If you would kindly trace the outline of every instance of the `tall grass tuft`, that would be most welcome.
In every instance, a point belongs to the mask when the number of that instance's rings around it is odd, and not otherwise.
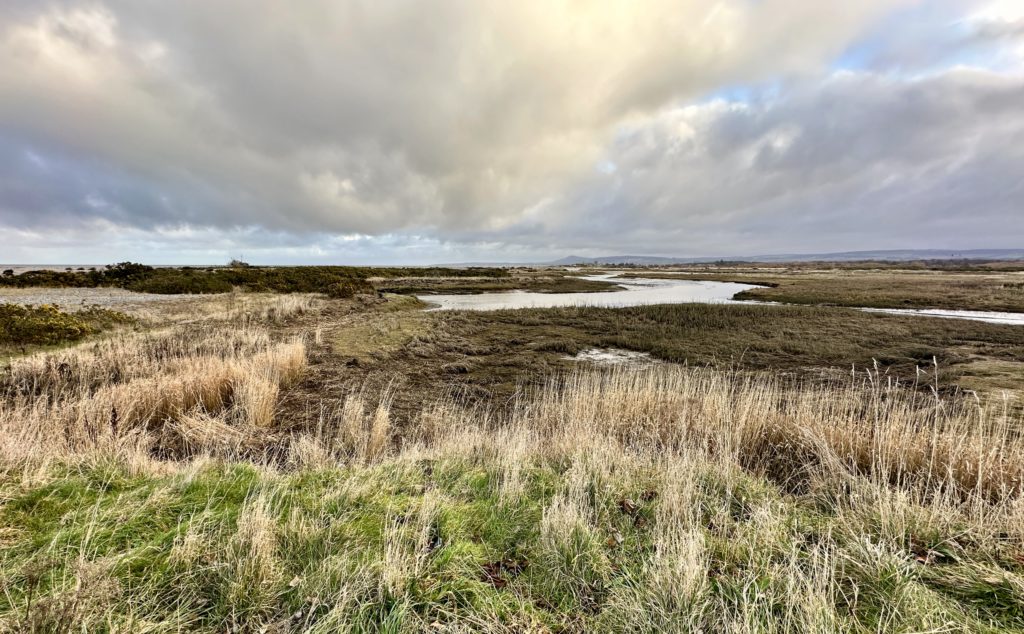
[[[305,345],[300,339],[273,344],[263,330],[214,330],[197,337],[183,326],[168,331],[130,336],[117,341],[98,342],[52,354],[39,354],[15,360],[0,376],[0,388],[5,397],[0,402],[0,453],[5,461],[30,463],[96,451],[116,452],[123,448],[146,446],[157,452],[222,452],[227,445],[238,445],[238,436],[248,429],[273,427],[279,389],[292,385],[306,368]]]

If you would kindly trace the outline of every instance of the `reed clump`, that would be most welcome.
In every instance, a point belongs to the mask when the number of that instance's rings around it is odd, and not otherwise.
[[[124,443],[174,449],[195,444],[196,434],[188,431],[173,443],[174,430],[194,430],[198,422],[220,416],[242,429],[273,427],[279,389],[296,382],[306,365],[305,345],[301,338],[273,343],[264,329],[192,328],[181,326],[157,332],[133,334],[62,351],[17,358],[0,375],[0,442],[5,460],[34,462],[102,450],[116,451]]]

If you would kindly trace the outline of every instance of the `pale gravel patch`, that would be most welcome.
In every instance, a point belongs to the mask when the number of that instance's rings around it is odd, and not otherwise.
[[[53,288],[32,287],[28,288],[0,288],[0,303],[10,303],[28,305],[52,304],[69,311],[79,310],[92,306],[98,306],[106,308],[130,308],[156,302],[170,302],[194,299],[195,295],[138,293],[118,288]]]

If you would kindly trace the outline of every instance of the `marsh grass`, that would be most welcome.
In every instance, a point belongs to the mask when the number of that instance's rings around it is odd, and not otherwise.
[[[1024,328],[976,322],[870,314],[842,308],[796,306],[680,304],[630,307],[618,309],[589,307],[509,310],[472,314],[446,313],[436,315],[432,346],[447,363],[457,362],[459,351],[479,368],[480,380],[486,381],[485,372],[496,366],[494,373],[520,359],[524,367],[534,366],[553,356],[544,352],[573,355],[589,348],[621,348],[648,353],[663,360],[692,365],[710,365],[722,369],[768,370],[806,376],[826,374],[834,377],[849,373],[851,369],[880,367],[885,377],[913,384],[921,367],[929,371],[934,358],[938,360],[942,390],[953,390],[964,377],[970,376],[971,387],[998,397],[1005,393],[1013,398],[1021,388],[1018,363],[1024,356]]]
[[[449,364],[448,354],[509,360],[509,347],[614,340],[669,355],[696,345],[744,325],[736,340],[762,338],[766,347],[783,342],[767,334],[805,327],[849,333],[829,355],[855,349],[848,318],[870,329],[915,328],[906,320],[805,308],[648,307],[643,309],[526,311],[436,318],[382,304],[346,339],[333,324],[304,338],[291,324],[312,321],[326,300],[245,294],[214,301],[202,320],[16,359],[0,375],[0,631],[291,632],[381,631],[608,632],[737,632],[1024,631],[1024,440],[1020,412],[1003,401],[946,390],[934,365],[899,381],[878,363],[826,381],[790,374],[672,365],[563,373],[525,384],[508,400],[466,399],[459,390],[423,392],[414,411],[395,412],[405,386],[389,378],[322,398],[309,423],[296,424],[281,402],[303,383],[326,392],[306,363],[332,345],[355,357],[363,339],[368,366],[375,348],[413,363]],[[800,335],[790,352],[805,360],[828,345]],[[1016,341],[1008,330],[992,326],[986,334]]]
[[[285,295],[263,294],[232,293],[226,304],[225,313],[215,316],[234,324],[245,325],[279,325],[293,318],[317,312],[323,305],[323,300],[318,295],[297,293]]]
[[[210,435],[201,431],[215,426],[209,417],[221,415],[240,429],[266,428],[273,425],[278,389],[296,381],[306,366],[305,343],[300,339],[273,343],[262,329],[211,329],[198,334],[185,326],[152,333],[138,333],[118,339],[105,340],[52,354],[40,354],[14,360],[0,375],[0,442],[9,461],[19,453],[25,461],[35,461],[103,449],[115,452],[125,444],[148,443],[153,451],[162,450],[175,453]],[[184,434],[175,440],[175,429]]]
[[[468,407],[439,394],[405,427],[393,425],[390,394],[351,393],[336,408],[325,408],[314,428],[280,431],[273,392],[297,381],[306,363],[302,340],[275,341],[256,327],[196,333],[175,329],[19,361],[5,376],[0,451],[0,622],[7,631],[571,631],[706,631],[751,632],[1001,631],[1024,629],[1024,447],[1020,419],[996,403],[906,387],[872,371],[827,385],[765,375],[673,366],[572,374],[520,395],[510,408]],[[276,442],[274,450],[253,451],[253,442]]]

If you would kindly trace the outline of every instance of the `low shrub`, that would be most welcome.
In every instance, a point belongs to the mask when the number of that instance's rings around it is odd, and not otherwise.
[[[426,268],[380,268],[333,266],[262,267],[233,263],[226,267],[173,267],[157,268],[124,261],[101,270],[62,271],[39,270],[0,276],[0,287],[75,287],[79,288],[116,287],[138,292],[162,294],[205,294],[231,292],[234,288],[252,292],[304,293],[325,293],[333,297],[350,297],[356,294],[374,292],[368,278],[429,277],[506,277],[510,274],[504,269],[470,268],[466,269]]]
[[[128,323],[132,321],[130,317],[119,312],[93,307],[77,313],[64,312],[54,305],[26,306],[15,304],[0,304],[0,344],[17,345],[48,345],[76,341],[117,324]]]
[[[327,287],[324,292],[331,298],[350,298],[358,294],[374,293],[375,289],[370,283],[363,280],[346,280],[344,281],[336,282]]]

